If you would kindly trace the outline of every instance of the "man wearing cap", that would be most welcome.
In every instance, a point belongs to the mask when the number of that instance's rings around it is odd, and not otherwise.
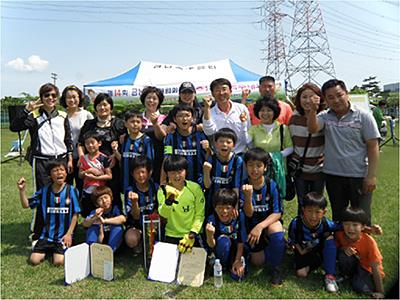
[[[230,128],[237,134],[237,142],[235,145],[235,153],[241,155],[246,151],[246,138],[247,132],[251,125],[250,123],[248,110],[246,106],[242,104],[234,102],[230,99],[232,92],[232,87],[230,81],[224,78],[220,78],[215,80],[210,84],[210,88],[212,95],[216,102],[215,106],[211,108],[212,101],[211,97],[205,97],[203,102],[204,106],[203,125],[204,131],[207,136],[211,136],[221,128]]]
[[[259,79],[259,92],[261,97],[264,97],[268,93],[275,95],[275,91],[276,87],[274,77],[270,76],[264,76]],[[278,100],[278,103],[281,110],[277,120],[281,124],[288,125],[291,117],[293,113],[292,109],[290,105],[282,101]],[[254,115],[254,102],[248,106],[248,108],[250,115],[251,125],[257,125],[261,123],[259,119]],[[245,104],[247,100],[248,92],[244,92],[242,95],[242,104]]]

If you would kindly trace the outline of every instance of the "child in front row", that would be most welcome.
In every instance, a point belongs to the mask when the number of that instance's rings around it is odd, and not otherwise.
[[[196,182],[201,185],[203,185],[203,164],[206,159],[211,153],[208,140],[203,132],[197,130],[193,120],[194,110],[192,107],[187,104],[181,103],[174,107],[171,114],[173,118],[173,120],[177,127],[175,132],[167,134],[164,143],[164,159],[171,155],[181,155],[186,157],[189,166],[188,169],[187,179]],[[165,182],[165,172],[161,171],[161,183]]]
[[[240,199],[244,199],[243,209],[246,216],[246,224],[248,235],[248,243],[250,246],[250,258],[253,265],[262,266],[267,262],[271,267],[271,283],[273,287],[278,287],[282,286],[283,282],[281,267],[285,251],[285,244],[283,227],[280,221],[283,213],[283,205],[275,181],[263,175],[272,167],[272,161],[268,153],[260,148],[254,148],[247,151],[244,156],[244,160],[248,176],[242,187]]]
[[[217,190],[213,197],[213,202],[214,212],[208,217],[206,226],[205,227],[207,243],[208,247],[214,252],[216,258],[219,259],[223,267],[230,270],[231,276],[234,280],[238,280],[244,278],[245,273],[244,248],[244,244],[247,240],[246,230],[244,218],[244,215],[241,211],[236,219],[234,216],[234,211],[238,204],[238,194],[232,189],[226,189],[224,188]]]
[[[213,212],[212,198],[215,192],[222,188],[227,188],[234,189],[239,196],[239,190],[242,184],[243,168],[243,162],[242,158],[233,152],[237,138],[235,132],[229,128],[222,128],[216,132],[214,136],[215,144],[215,153],[203,164],[204,184],[207,192],[206,207],[206,214],[209,215]]]
[[[163,168],[167,176],[167,185],[161,185],[158,191],[157,197],[159,204],[158,211],[161,217],[165,218],[167,221],[165,228],[165,237],[164,241],[169,243],[178,244],[179,251],[183,253],[191,250],[195,243],[199,243],[198,236],[202,228],[204,220],[204,209],[205,201],[203,192],[200,185],[186,179],[188,164],[187,160],[182,156],[173,155],[167,158],[164,162]]]
[[[77,223],[80,210],[78,199],[78,191],[73,187],[66,183],[67,173],[67,168],[65,163],[55,161],[48,164],[48,174],[51,180],[51,184],[42,188],[35,193],[33,197],[28,199],[26,195],[26,180],[22,177],[17,181],[22,208],[37,208],[36,216],[36,220],[42,224],[42,231],[39,238],[33,247],[31,255],[29,260],[32,265],[37,265],[44,261],[46,253],[53,254],[53,265],[64,265],[64,254],[65,248],[72,246],[73,241],[72,236]]]
[[[119,151],[118,142],[114,140],[111,145],[116,158],[120,162],[123,181],[122,186],[124,193],[128,186],[132,186],[132,175],[131,163],[132,159],[138,156],[146,156],[150,161],[154,161],[154,153],[153,144],[151,138],[141,131],[143,124],[143,114],[135,110],[126,111],[124,118],[124,125],[129,133],[124,138],[124,140]]]
[[[336,281],[336,255],[337,251],[333,234],[333,232],[342,229],[341,224],[328,220],[325,216],[327,209],[327,201],[324,196],[315,192],[309,192],[303,200],[302,213],[291,221],[289,228],[289,243],[294,247],[296,275],[300,277],[306,277],[312,270],[317,269],[322,263],[325,274],[325,284],[327,292],[338,293],[338,287]]]
[[[82,225],[87,228],[86,237],[87,244],[98,243],[108,244],[112,249],[114,253],[117,250],[121,243],[123,234],[123,225],[126,220],[125,216],[120,211],[117,205],[113,205],[113,194],[110,188],[105,186],[101,186],[93,190],[91,197],[97,208],[91,212],[83,222]]]
[[[92,130],[84,134],[84,142],[86,150],[88,153],[80,157],[79,162],[79,177],[83,179],[83,190],[81,200],[81,214],[85,219],[96,207],[91,198],[91,194],[96,187],[105,186],[107,181],[112,179],[112,172],[109,164],[108,157],[99,150],[102,143],[100,135]]]
[[[135,248],[139,246],[141,241],[142,221],[143,215],[150,215],[157,212],[157,198],[158,184],[154,183],[151,178],[152,172],[152,163],[145,156],[136,156],[131,163],[133,182],[132,186],[129,186],[125,192],[125,212],[127,217],[125,237],[125,241],[128,247]]]
[[[340,273],[346,277],[350,277],[351,283],[353,288],[356,292],[368,294],[375,298],[384,299],[384,291],[382,282],[382,278],[385,276],[382,265],[382,257],[376,242],[370,235],[364,232],[368,219],[366,214],[361,208],[347,208],[341,215],[341,219],[343,223],[343,231],[339,231],[335,233],[336,242],[338,249],[338,266]]]

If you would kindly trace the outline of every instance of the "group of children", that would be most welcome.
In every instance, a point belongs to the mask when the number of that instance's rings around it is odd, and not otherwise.
[[[36,208],[42,225],[41,234],[33,246],[30,262],[35,265],[44,260],[46,252],[53,253],[53,264],[62,264],[64,249],[72,245],[72,236],[78,222],[79,213],[85,220],[81,223],[86,229],[86,242],[107,243],[115,251],[124,240],[128,247],[138,249],[142,242],[142,216],[159,214],[163,228],[162,241],[177,244],[180,251],[185,252],[196,246],[207,248],[210,257],[218,258],[234,280],[245,279],[249,264],[259,266],[268,265],[272,286],[281,286],[283,282],[283,261],[287,245],[285,238],[282,218],[283,202],[279,195],[279,187],[272,178],[272,160],[268,153],[258,147],[250,149],[242,155],[236,155],[233,150],[237,139],[235,132],[228,128],[222,128],[215,133],[212,147],[203,132],[193,125],[193,108],[184,104],[177,104],[171,113],[177,129],[167,135],[164,141],[164,158],[159,186],[152,176],[154,153],[150,138],[141,132],[142,124],[142,113],[130,110],[124,118],[128,134],[112,144],[113,151],[121,166],[122,172],[122,183],[125,199],[123,208],[113,204],[113,193],[105,184],[112,177],[108,158],[99,151],[101,137],[89,131],[85,136],[85,146],[87,153],[79,159],[79,175],[84,181],[81,199],[76,188],[66,183],[67,167],[61,163],[50,164],[49,169],[52,184],[41,189],[28,199],[25,192],[27,182],[23,177],[18,181],[21,203],[24,208]],[[367,227],[366,215],[361,209],[349,208],[343,213],[342,223],[335,223],[325,217],[327,202],[323,195],[312,192],[306,195],[300,214],[292,220],[289,226],[288,243],[294,252],[294,262],[297,276],[304,277],[322,264],[325,274],[326,291],[337,292],[336,271],[337,265],[342,276],[351,278],[352,286],[356,291],[370,294],[375,297],[383,297],[382,272],[382,258],[375,242],[370,233],[381,233],[379,226]]]

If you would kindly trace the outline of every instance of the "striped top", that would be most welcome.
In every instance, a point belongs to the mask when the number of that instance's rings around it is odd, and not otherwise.
[[[315,180],[319,179],[322,174],[322,169],[324,157],[324,134],[323,130],[316,133],[312,134],[302,170],[303,171],[300,177],[306,180]],[[295,111],[290,120],[289,125],[289,130],[292,138],[294,150],[293,155],[296,158],[300,160],[302,158],[305,148],[309,132],[307,126],[307,121],[306,117],[301,115],[296,111]]]

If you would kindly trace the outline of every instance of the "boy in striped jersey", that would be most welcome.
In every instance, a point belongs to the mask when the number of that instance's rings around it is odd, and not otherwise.
[[[113,151],[119,162],[120,160],[123,182],[123,191],[133,184],[131,173],[132,175],[131,163],[132,159],[138,156],[146,156],[150,161],[154,161],[154,151],[153,144],[150,137],[143,133],[141,131],[143,123],[143,114],[135,110],[131,110],[125,113],[124,120],[125,120],[124,124],[129,134],[125,136],[119,152],[118,142],[114,141],[112,144]]]
[[[174,107],[171,114],[173,118],[173,120],[177,127],[174,133],[171,133],[166,136],[164,143],[164,159],[172,155],[181,155],[185,157],[189,166],[187,176],[187,180],[196,182],[202,186],[203,184],[203,180],[202,167],[205,160],[211,153],[208,140],[203,132],[197,130],[193,120],[194,111],[192,107],[184,103],[180,103]],[[161,182],[166,182],[166,174],[162,169],[161,178]]]
[[[48,171],[51,180],[51,184],[44,187],[37,191],[29,200],[26,195],[26,181],[23,177],[18,180],[17,184],[19,191],[21,204],[23,208],[37,208],[36,219],[43,224],[41,233],[39,239],[33,247],[29,262],[33,265],[37,265],[44,261],[46,253],[53,253],[53,265],[63,265],[65,248],[72,246],[72,235],[75,228],[80,210],[78,199],[78,193],[76,189],[65,182],[67,175],[67,166],[62,162],[53,161],[55,162],[49,162]]]
[[[140,245],[141,237],[142,219],[143,215],[150,215],[157,211],[157,197],[158,185],[151,180],[152,168],[151,161],[142,155],[134,158],[131,165],[133,181],[133,184],[126,189],[125,194],[125,211],[127,218],[125,237],[125,241],[128,247],[134,248]]]
[[[244,200],[243,210],[246,216],[246,225],[248,232],[248,243],[250,247],[250,257],[252,265],[263,266],[267,261],[271,268],[271,283],[273,287],[280,287],[283,283],[280,266],[283,260],[285,249],[284,233],[282,225],[280,221],[283,213],[283,207],[275,181],[265,176],[264,175],[268,168],[272,166],[272,161],[268,153],[260,148],[254,148],[247,151],[244,156],[248,177],[244,182],[240,194],[240,199]]]
[[[205,186],[207,192],[206,203],[206,215],[210,215],[213,212],[212,199],[214,193],[221,188],[225,188],[234,189],[238,196],[239,194],[239,189],[242,184],[243,166],[243,162],[242,158],[233,152],[237,139],[235,132],[229,128],[222,128],[216,132],[214,136],[216,153],[213,154],[203,165],[204,186]]]

